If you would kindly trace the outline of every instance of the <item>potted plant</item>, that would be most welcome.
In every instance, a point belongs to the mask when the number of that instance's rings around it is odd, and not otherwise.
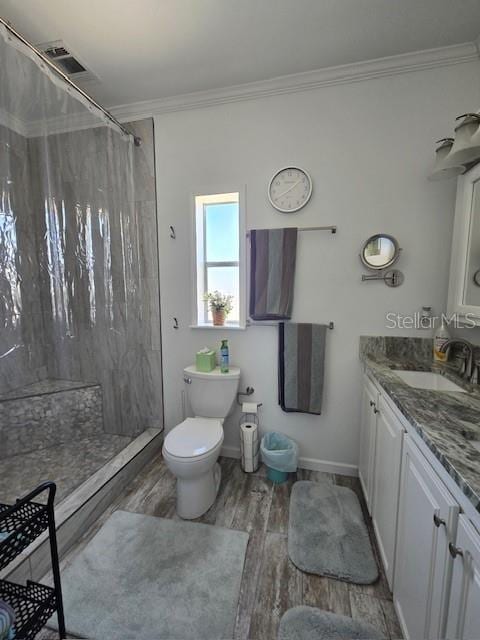
[[[232,303],[233,299],[233,295],[225,295],[216,289],[214,292],[205,294],[204,299],[208,303],[212,313],[213,323],[214,326],[224,326],[226,317],[229,314],[233,307]]]

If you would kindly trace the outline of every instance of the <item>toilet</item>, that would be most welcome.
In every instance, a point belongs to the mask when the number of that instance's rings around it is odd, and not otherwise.
[[[224,438],[223,427],[224,420],[231,411],[239,387],[240,371],[239,367],[230,367],[229,373],[221,373],[219,367],[208,373],[197,371],[195,365],[184,368],[184,380],[186,394],[195,417],[186,419],[171,430],[166,436],[162,451],[167,466],[176,477],[176,504],[177,514],[184,519],[198,518],[208,510],[214,502],[220,485],[221,471],[217,462]]]

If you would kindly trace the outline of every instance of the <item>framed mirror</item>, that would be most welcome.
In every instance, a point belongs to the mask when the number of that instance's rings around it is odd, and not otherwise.
[[[480,163],[458,179],[454,231],[452,245],[451,262],[448,301],[448,309],[449,315],[456,314],[461,320],[480,325]]]
[[[376,234],[367,239],[362,248],[360,255],[363,264],[370,269],[377,270],[382,270],[387,268],[394,264],[397,260],[401,250],[396,239],[393,236],[385,234]]]

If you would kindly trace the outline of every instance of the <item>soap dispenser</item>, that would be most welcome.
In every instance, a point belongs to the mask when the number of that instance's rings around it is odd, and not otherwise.
[[[440,350],[446,342],[450,339],[450,335],[445,321],[444,315],[442,313],[441,324],[435,332],[433,340],[433,356],[435,361],[440,362],[447,362],[447,353]]]

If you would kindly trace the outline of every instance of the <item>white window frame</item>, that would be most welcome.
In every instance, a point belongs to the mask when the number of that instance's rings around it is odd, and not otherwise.
[[[192,247],[191,256],[193,257],[191,270],[192,276],[192,321],[191,328],[199,328],[224,330],[231,329],[246,329],[246,227],[245,204],[245,186],[241,187],[227,188],[200,189],[192,195]],[[239,322],[229,322],[227,317],[226,324],[222,327],[215,327],[208,312],[203,317],[203,323],[199,317],[200,305],[206,305],[202,300],[206,286],[207,270],[208,266],[237,266],[237,262],[206,262],[204,253],[206,232],[205,225],[205,205],[217,203],[227,203],[232,201],[232,194],[238,194],[239,228],[239,258],[238,262],[239,276]],[[201,234],[202,242],[197,244],[197,236]],[[201,199],[200,204],[196,199]]]

